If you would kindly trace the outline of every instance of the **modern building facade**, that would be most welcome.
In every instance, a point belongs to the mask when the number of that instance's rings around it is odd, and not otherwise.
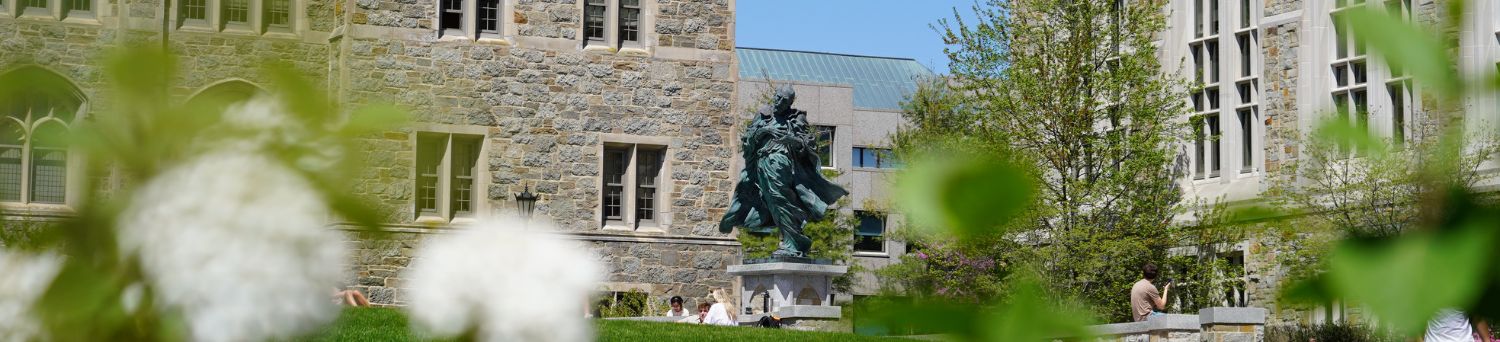
[[[856,234],[852,261],[869,270],[874,270],[897,261],[905,252],[905,243],[888,238],[889,230],[900,226],[902,216],[890,211],[890,190],[894,172],[902,165],[891,153],[890,138],[903,123],[901,103],[916,90],[918,83],[937,76],[913,59],[849,55],[830,53],[737,47],[739,81],[738,98],[743,107],[742,118],[747,120],[773,86],[791,85],[798,95],[794,107],[808,112],[808,121],[816,130],[823,167],[838,174],[834,181],[850,191],[849,202],[843,210],[855,215],[860,221]],[[869,295],[876,292],[879,285],[871,272],[857,274],[851,295]]]
[[[4,0],[0,10],[0,75],[42,75],[72,86],[67,89],[42,89],[3,109],[22,124],[19,130],[5,130],[0,153],[0,204],[13,214],[39,218],[66,216],[79,197],[79,159],[45,141],[27,142],[33,130],[60,130],[110,108],[111,99],[100,66],[106,53],[121,46],[157,46],[180,55],[171,101],[184,102],[207,93],[247,96],[273,90],[259,68],[263,60],[283,61],[329,89],[348,108],[388,101],[410,110],[416,122],[365,140],[371,167],[359,175],[359,193],[378,201],[396,238],[383,241],[356,241],[349,286],[366,292],[377,305],[401,305],[406,299],[400,274],[423,237],[490,215],[516,212],[515,194],[527,190],[540,195],[535,215],[551,220],[574,238],[587,242],[609,267],[605,292],[642,291],[658,299],[681,294],[693,304],[714,288],[735,288],[723,268],[740,260],[738,242],[717,230],[717,221],[728,204],[738,160],[733,1],[622,0],[534,1],[492,0],[407,1],[403,0],[180,0],[174,1]]]
[[[1380,37],[1356,37],[1340,13],[1368,9],[1384,11],[1409,21],[1434,27],[1446,17],[1447,0],[1175,0],[1168,2],[1168,29],[1161,37],[1159,54],[1166,71],[1190,82],[1187,101],[1191,114],[1181,119],[1194,130],[1179,152],[1185,165],[1180,183],[1188,201],[1252,202],[1261,199],[1279,170],[1300,157],[1300,140],[1326,118],[1337,116],[1369,129],[1370,134],[1400,144],[1426,138],[1438,110],[1422,96],[1423,84],[1413,81],[1409,73],[1386,62],[1369,50],[1367,40]],[[1228,304],[1271,308],[1272,323],[1286,321],[1324,322],[1345,319],[1345,308],[1337,305],[1309,310],[1277,307],[1275,290],[1285,280],[1274,259],[1275,246],[1266,246],[1253,239],[1238,244],[1236,253],[1225,258],[1245,266],[1245,285]],[[1462,26],[1453,34],[1457,41],[1458,70],[1467,75],[1494,75],[1500,64],[1500,3],[1493,1],[1467,1]],[[1494,131],[1500,108],[1493,95],[1469,95],[1463,100],[1463,126],[1471,132]],[[1495,171],[1488,164],[1484,173]]]

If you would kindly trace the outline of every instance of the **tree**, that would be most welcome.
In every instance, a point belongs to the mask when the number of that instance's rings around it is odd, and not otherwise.
[[[899,154],[920,155],[935,141],[957,141],[1030,167],[1037,188],[1036,201],[1012,225],[1007,240],[1022,243],[1026,248],[988,249],[994,260],[1034,263],[1058,293],[1082,299],[1116,321],[1129,317],[1128,289],[1144,263],[1163,261],[1168,243],[1168,227],[1181,199],[1174,171],[1174,148],[1182,127],[1176,121],[1184,112],[1180,87],[1161,72],[1152,40],[1165,26],[1160,3],[1153,1],[1112,2],[1040,0],[991,1],[974,7],[978,21],[971,23],[958,17],[935,24],[947,43],[951,78],[924,85],[908,103],[906,118],[913,124],[896,138]]]

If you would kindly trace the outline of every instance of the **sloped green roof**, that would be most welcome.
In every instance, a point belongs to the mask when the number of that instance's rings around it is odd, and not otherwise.
[[[936,76],[933,72],[912,59],[864,56],[816,52],[737,47],[740,79],[763,79],[768,77],[774,80],[840,84],[853,86],[855,108],[899,110],[901,101],[915,90],[919,81]]]

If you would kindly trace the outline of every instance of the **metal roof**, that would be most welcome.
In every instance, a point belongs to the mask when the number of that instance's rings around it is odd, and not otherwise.
[[[831,53],[736,47],[740,79],[763,79],[768,77],[774,80],[840,84],[852,86],[854,91],[854,108],[901,110],[900,103],[915,90],[920,80],[936,76],[933,72],[913,59],[851,55]]]

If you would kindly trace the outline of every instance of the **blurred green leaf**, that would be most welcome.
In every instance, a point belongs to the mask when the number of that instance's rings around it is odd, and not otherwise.
[[[1412,74],[1416,81],[1437,94],[1451,99],[1463,93],[1463,81],[1449,63],[1453,61],[1439,36],[1406,21],[1370,7],[1366,9],[1352,10],[1344,13],[1350,21],[1354,35],[1358,37],[1368,37],[1362,40],[1369,43],[1372,49],[1391,64],[1402,66]]]
[[[1368,127],[1354,124],[1346,118],[1336,116],[1323,120],[1314,133],[1314,139],[1331,142],[1340,147],[1340,150],[1347,151],[1353,150],[1364,156],[1385,156],[1389,151],[1389,146],[1378,137],[1370,134]]]
[[[919,227],[944,229],[961,237],[972,237],[984,234],[1000,233],[1003,226],[1031,206],[1035,195],[1035,185],[1027,172],[1019,166],[990,155],[946,155],[928,157],[923,160],[911,163],[897,186],[897,200],[906,208]]]
[[[1061,337],[1067,337],[1071,340],[1092,340],[1093,333],[1087,327],[1095,321],[1092,312],[1080,306],[1065,303],[1051,302],[1037,281],[1028,279],[1019,282],[1009,304],[988,315],[986,322],[986,336],[988,341],[1054,341]]]
[[[1500,223],[1490,219],[1472,219],[1448,231],[1413,233],[1398,239],[1370,240],[1349,240],[1341,243],[1330,257],[1327,278],[1327,288],[1355,303],[1366,305],[1386,324],[1404,334],[1420,333],[1431,315],[1440,309],[1453,307],[1464,308],[1479,295],[1487,270],[1492,241],[1496,238],[1494,228]]]

